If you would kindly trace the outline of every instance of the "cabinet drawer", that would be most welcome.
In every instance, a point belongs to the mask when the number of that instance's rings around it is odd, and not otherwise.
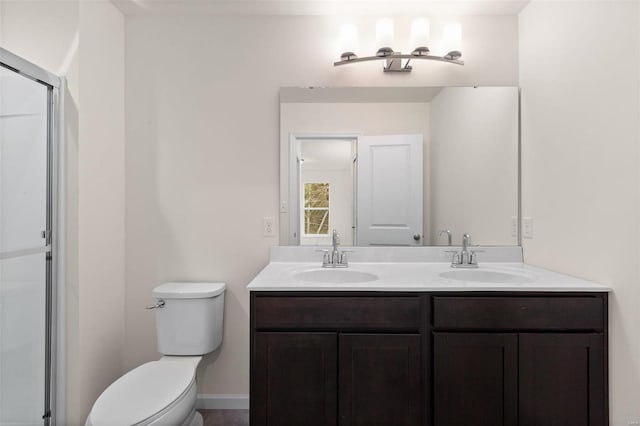
[[[599,331],[603,329],[604,317],[603,299],[599,297],[433,297],[434,329],[495,330],[594,330]]]
[[[316,330],[327,329],[370,330],[383,331],[388,330],[415,331],[420,329],[421,321],[421,307],[420,298],[416,296],[398,297],[348,297],[294,296],[290,297],[269,296],[265,297],[256,297],[254,301],[254,312],[255,328],[260,329],[297,329]]]

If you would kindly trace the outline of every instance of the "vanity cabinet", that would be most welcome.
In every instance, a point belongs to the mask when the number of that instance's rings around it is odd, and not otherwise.
[[[293,425],[328,426],[336,425],[337,399],[337,333],[260,332],[255,334],[254,371],[256,375],[253,379],[251,424],[260,425],[278,425],[289,424]]]
[[[434,333],[433,356],[434,398],[434,425],[499,425],[510,426],[517,425],[518,365],[517,335],[497,333],[493,334],[483,333]]]
[[[424,403],[423,384],[423,340],[425,325],[423,319],[423,299],[418,295],[366,295],[252,294],[251,303],[252,320],[251,397],[251,425],[347,425],[351,426],[380,424],[415,426],[422,425]]]
[[[340,334],[339,345],[339,424],[352,426],[361,425],[420,425],[422,403],[421,380],[421,338],[419,334],[346,334]]]
[[[534,426],[545,425],[606,425],[606,353],[605,349],[606,295],[503,297],[433,297],[434,327],[433,336],[434,426],[469,424]]]
[[[607,385],[607,293],[456,292],[450,293],[329,292],[251,292],[251,425],[412,425],[518,425],[522,426],[573,425],[603,426],[608,424]]]

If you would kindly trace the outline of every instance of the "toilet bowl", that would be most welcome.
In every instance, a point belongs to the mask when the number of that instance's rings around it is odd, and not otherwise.
[[[222,338],[223,297],[225,287],[224,283],[167,283],[155,288],[153,294],[157,301],[155,307],[159,351],[166,355],[159,360],[146,363],[130,371],[111,384],[95,402],[87,419],[86,426],[123,426],[144,425],[203,426],[202,416],[196,412],[196,370],[204,354],[211,352],[220,345]]]
[[[103,392],[95,403],[86,423],[87,426],[138,425],[176,425],[193,426],[202,425],[202,420],[197,415],[191,416],[195,409],[196,395],[195,372],[201,357],[187,357],[183,360],[166,359],[171,357],[165,357],[160,360],[146,363],[132,370],[121,377],[112,384]]]

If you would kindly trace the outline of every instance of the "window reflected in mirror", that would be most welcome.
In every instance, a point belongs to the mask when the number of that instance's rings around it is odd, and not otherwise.
[[[329,183],[304,183],[303,211],[304,215],[303,224],[303,237],[316,236],[326,236],[329,234],[330,218],[330,209],[329,205],[330,189]]]

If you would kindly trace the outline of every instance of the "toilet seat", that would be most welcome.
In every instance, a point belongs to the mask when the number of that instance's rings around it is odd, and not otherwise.
[[[195,383],[195,368],[190,363],[158,361],[154,361],[142,365],[125,374],[108,387],[97,400],[92,409],[87,423],[93,426],[132,425],[147,425],[157,423],[168,424],[166,416],[170,411],[175,411],[176,419],[184,418],[194,408],[196,392]]]

